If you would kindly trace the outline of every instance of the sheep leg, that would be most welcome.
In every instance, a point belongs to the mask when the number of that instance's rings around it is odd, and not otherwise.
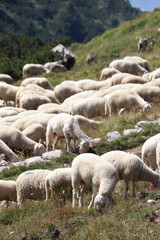
[[[129,182],[126,182],[125,180],[125,187],[123,199],[126,199],[128,188],[129,190]]]
[[[74,148],[74,152],[76,152],[76,137],[74,135],[73,140]]]
[[[84,184],[80,186],[79,193],[79,207],[82,207],[83,205],[83,201],[84,197],[83,199],[84,194],[85,184]]]
[[[136,182],[132,181],[132,196],[135,197],[135,183]]]
[[[45,201],[48,201],[49,199],[49,190],[50,186],[48,181],[46,181],[45,184],[46,197]]]
[[[75,205],[75,204],[77,196],[77,194],[78,190],[79,192],[78,187],[74,188],[73,189],[73,193],[72,206],[74,209]]]
[[[93,205],[94,199],[97,193],[97,188],[94,186],[92,186],[93,191],[92,198],[88,207],[89,210],[92,205]]]
[[[52,137],[52,133],[53,133],[51,128],[47,127],[46,136],[46,151],[49,151],[49,146],[51,142]]]
[[[59,139],[59,136],[55,133],[54,132],[54,136],[52,144],[52,149],[54,150]]]
[[[70,150],[70,140],[66,133],[64,131],[64,135],[66,140],[67,149],[66,149],[68,153]]]
[[[7,199],[6,201],[6,209],[7,209],[9,205],[9,201]]]

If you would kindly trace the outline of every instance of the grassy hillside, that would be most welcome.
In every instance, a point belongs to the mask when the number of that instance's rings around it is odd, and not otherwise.
[[[78,208],[72,209],[71,204],[71,191],[66,192],[65,197],[59,192],[55,197],[47,202],[28,202],[20,208],[12,204],[7,211],[3,208],[0,208],[0,240],[18,240],[23,239],[28,240],[71,239],[78,240],[97,239],[104,240],[108,239],[133,240],[152,240],[159,239],[160,233],[159,223],[155,223],[156,215],[155,211],[159,211],[160,204],[159,200],[160,194],[158,190],[152,191],[150,188],[150,183],[140,182],[136,184],[136,198],[131,198],[131,188],[128,194],[128,198],[123,201],[124,182],[120,181],[117,185],[116,189],[113,194],[113,198],[110,209],[103,214],[98,213],[93,209],[87,209],[91,196],[91,190],[89,187],[85,193],[84,207],[81,209]],[[87,44],[73,44],[70,49],[77,55],[76,65],[70,72],[64,73],[46,75],[54,86],[65,80],[75,80],[89,78],[99,80],[101,70],[105,67],[114,59],[123,57],[127,55],[137,55],[147,59],[152,70],[159,68],[160,64],[159,56],[160,46],[160,32],[157,31],[160,26],[160,8],[151,13],[146,13],[141,17],[133,21],[124,23],[119,27],[106,32],[101,36],[95,38]],[[151,112],[132,112],[119,116],[114,116],[110,119],[96,118],[104,121],[102,125],[94,129],[83,128],[84,132],[92,137],[101,137],[102,140],[95,148],[96,153],[100,155],[108,151],[117,149],[124,150],[138,146],[145,142],[149,137],[154,135],[160,131],[160,126],[149,125],[143,132],[124,137],[111,143],[106,142],[106,133],[113,131],[118,131],[122,134],[124,129],[133,128],[138,121],[143,120],[153,120],[160,117],[159,106],[160,102],[159,98],[152,102],[153,107]],[[53,169],[59,167],[70,166],[75,154],[65,152],[63,143],[57,146],[63,150],[63,156],[46,164],[38,164],[27,167],[20,167],[5,171],[0,174],[0,179],[16,179],[19,174],[28,169],[42,168],[47,169]],[[148,48],[146,52],[137,53],[137,45],[139,37],[154,37],[156,42],[154,47]],[[97,63],[87,67],[84,60],[89,52],[95,52],[98,56]],[[157,201],[157,205],[151,205],[147,203],[147,199],[153,199]],[[139,155],[142,151],[138,150],[134,152]],[[60,235],[56,239],[56,233]],[[17,86],[21,81],[16,82]]]

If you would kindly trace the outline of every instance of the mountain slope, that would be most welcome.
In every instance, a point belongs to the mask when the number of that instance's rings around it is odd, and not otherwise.
[[[140,15],[141,11],[135,8],[132,8],[128,0],[99,0],[101,1],[93,0],[48,0],[44,1],[40,0],[30,0],[26,1],[22,0],[2,0],[0,6],[0,12],[1,16],[0,23],[0,36],[7,34],[10,32],[28,34],[26,35],[33,36],[37,35],[44,40],[50,40],[56,38],[61,35],[65,35],[71,37],[74,41],[79,42],[86,42],[90,40],[94,37],[103,33],[107,29],[117,26],[124,21],[135,18]]]

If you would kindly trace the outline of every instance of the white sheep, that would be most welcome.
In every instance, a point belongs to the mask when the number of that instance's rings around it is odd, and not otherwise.
[[[114,150],[116,151],[111,151],[104,154],[100,157],[101,159],[106,161],[112,163],[117,170],[119,176],[119,180],[123,179],[125,183],[124,198],[125,200],[129,185],[129,181],[132,181],[133,185],[132,192],[133,197],[135,194],[135,182],[140,181],[146,181],[150,182],[159,188],[160,184],[160,175],[155,172],[146,165],[139,157],[134,154],[127,153],[122,151]]]
[[[78,81],[77,82],[77,87],[78,87],[84,91],[93,90],[98,90],[103,87],[110,87],[111,85],[110,79],[107,79],[102,81],[98,81],[90,79],[83,79]]]
[[[77,195],[79,196],[79,207],[83,206],[83,199],[84,189],[85,185],[92,185],[93,195],[92,193],[92,198],[88,207],[88,210],[92,205],[94,201],[94,207],[98,210],[102,210],[103,207],[106,208],[109,203],[109,202],[111,195],[115,188],[116,184],[118,180],[118,175],[117,171],[114,166],[110,163],[106,163],[106,162],[100,159],[100,157],[94,154],[89,153],[85,153],[81,155],[80,155],[73,159],[72,164],[72,181],[73,195],[73,199],[72,206],[75,207],[75,203]]]
[[[103,69],[102,69],[100,77],[100,81],[101,81],[108,78],[113,76],[115,74],[120,72],[116,69],[112,68],[105,68]]]
[[[66,141],[67,151],[70,151],[70,139],[73,138],[74,146],[74,152],[76,149],[76,144],[75,146],[76,137],[80,142],[80,153],[87,152],[88,152],[90,143],[89,140],[89,138],[85,135],[81,129],[77,120],[72,115],[64,113],[60,113],[52,117],[49,121],[47,126],[46,135],[46,148],[47,152],[48,150],[53,138],[53,151],[59,138],[64,136]]]
[[[28,110],[34,109],[35,110],[41,105],[47,103],[51,103],[51,101],[48,97],[35,93],[27,93],[29,94],[25,94],[20,98],[19,103],[19,107]]]
[[[32,124],[41,124],[44,128],[46,132],[46,130],[49,119],[55,115],[56,114],[46,114],[40,113],[37,111],[38,112],[37,114],[33,114],[25,115],[22,116],[14,122],[13,122],[11,126],[20,130],[21,131],[25,130],[28,127]]]
[[[17,199],[18,205],[20,205],[24,202],[29,199],[32,200],[45,200],[46,193],[45,192],[45,179],[47,175],[51,172],[50,170],[42,169],[36,169],[32,170],[26,171],[20,174],[16,180],[17,188]]]
[[[142,84],[144,85],[135,86],[133,89],[134,93],[135,92],[142,98],[146,101],[150,100],[148,101],[150,101],[155,99],[156,97],[159,98],[160,94],[160,87],[147,85]]]
[[[27,78],[22,81],[21,86],[25,87],[29,84],[35,84],[45,89],[49,89],[52,90],[53,88],[53,87],[47,78],[43,77],[34,77],[30,78]]]
[[[105,99],[102,97],[94,97],[92,98],[84,98],[78,99],[72,102],[72,103],[69,109],[69,113],[73,115],[80,115],[84,116],[88,118],[93,118],[99,116],[104,116],[105,114]]]
[[[23,67],[23,78],[27,78],[33,76],[39,75],[49,72],[49,70],[45,68],[44,67],[43,65],[39,64],[34,64],[30,63],[32,64],[25,64]]]
[[[132,74],[120,72],[120,73],[115,74],[111,77],[110,82],[111,80],[111,86],[118,85],[116,84],[121,84],[123,79],[128,76],[134,76]]]
[[[54,92],[59,102],[61,103],[67,98],[71,96],[80,92],[82,92],[82,89],[76,86],[72,85],[67,85],[67,86],[63,84],[63,81],[62,83],[58,85],[54,88]]]
[[[142,160],[145,162],[149,161],[150,167],[154,170],[156,170],[157,166],[156,159],[156,151],[157,145],[160,140],[160,133],[157,134],[151,137],[143,144],[142,149]]]
[[[35,155],[39,155],[41,156],[45,151],[45,149],[43,145],[34,141],[27,137],[19,130],[13,127],[2,125],[0,125],[0,139],[7,144],[8,147],[14,150],[15,149],[28,149],[32,151]]]
[[[128,76],[124,77],[121,83],[122,84],[134,83],[137,84],[144,84],[148,82],[147,80],[142,77],[133,75]]]
[[[15,103],[16,94],[19,88],[19,87],[8,84],[4,82],[0,82],[0,99],[3,99],[5,101],[14,101]]]
[[[40,142],[44,142],[46,138],[45,134],[45,130],[43,126],[42,125],[38,123],[33,123],[35,124],[32,124],[23,130],[22,133],[29,138],[37,142],[42,141]]]
[[[149,64],[147,60],[138,56],[127,56],[123,59],[126,60],[132,60],[136,62],[141,66],[147,70],[149,72],[151,72],[151,70],[149,66]]]
[[[63,189],[63,190],[67,188],[71,187],[71,178],[72,168],[59,168],[52,171],[46,176],[45,181],[45,186],[46,198],[46,202],[49,198],[51,194],[51,197],[53,197],[57,188],[59,189],[61,186]]]
[[[129,111],[133,109],[134,108],[138,108],[143,110],[144,111],[150,110],[152,106],[137,94],[133,91],[118,90],[113,92],[112,92],[104,97],[105,99],[105,115],[109,114],[110,116],[118,110],[118,111],[122,109],[122,107],[125,111]]]
[[[144,68],[139,65],[139,64],[132,60],[117,59],[117,60],[112,61],[109,65],[109,67],[111,67],[115,68],[121,72],[128,73],[136,75],[139,74],[144,75],[142,74],[149,72]]]
[[[19,161],[19,157],[7,146],[5,142],[3,142],[0,138],[0,153],[4,153],[7,158],[10,162],[15,162]]]
[[[9,201],[13,201],[16,202],[17,200],[16,182],[11,180],[0,180],[0,201],[4,201],[5,199],[6,203],[6,209],[9,205]]]

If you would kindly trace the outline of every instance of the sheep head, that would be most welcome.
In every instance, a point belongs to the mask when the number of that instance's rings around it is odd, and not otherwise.
[[[99,211],[105,211],[105,210],[109,205],[109,198],[100,194],[96,194],[98,195],[95,197],[94,203],[94,207],[97,211],[101,212]]]
[[[36,143],[34,146],[34,155],[38,156],[42,156],[43,153],[46,152],[45,147],[40,143]]]
[[[151,104],[147,102],[143,108],[143,111],[150,111],[152,108]]]
[[[84,140],[80,142],[80,145],[79,150],[80,154],[85,153],[87,153],[89,150],[90,145],[90,141],[88,140]]]

